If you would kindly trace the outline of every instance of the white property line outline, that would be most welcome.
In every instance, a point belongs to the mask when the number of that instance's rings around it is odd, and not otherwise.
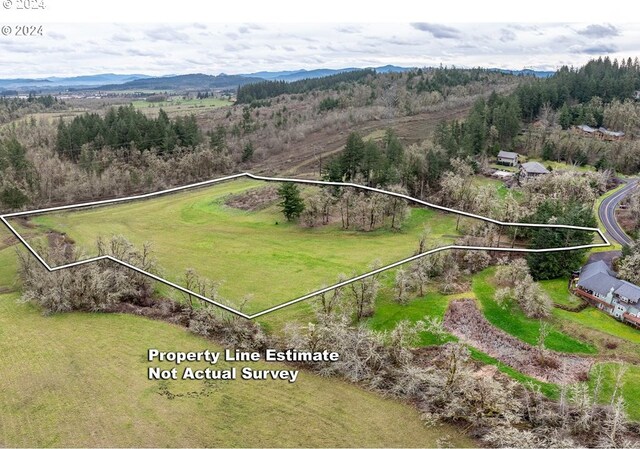
[[[468,250],[537,253],[554,252],[612,246],[600,228],[595,228],[557,224],[519,223],[505,222],[474,214],[430,203],[404,194],[352,183],[261,176],[246,172],[155,192],[127,197],[68,205],[0,215],[0,219],[6,226],[49,272],[65,269],[102,260],[108,260],[126,267],[185,293],[196,297],[236,315],[250,320],[300,302],[412,261],[444,250]],[[290,182],[326,186],[351,187],[392,196],[435,209],[460,215],[503,226],[514,226],[548,228],[557,228],[596,232],[605,243],[564,247],[535,249],[450,245],[429,250],[376,269],[310,293],[259,312],[249,315],[224,304],[187,289],[175,283],[109,255],[95,257],[55,267],[51,267],[10,224],[7,219],[28,215],[37,215],[57,211],[90,207],[96,207],[118,203],[134,201],[215,184],[236,179],[242,177],[269,182]]]

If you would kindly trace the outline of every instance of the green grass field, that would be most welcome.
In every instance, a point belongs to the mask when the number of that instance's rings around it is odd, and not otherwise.
[[[131,102],[134,107],[143,111],[144,112],[156,112],[161,108],[169,114],[180,112],[181,113],[194,113],[204,109],[212,109],[231,105],[234,103],[224,99],[219,98],[191,99],[184,99],[179,96],[175,97],[171,97],[168,101],[156,102],[149,102],[145,100],[135,100]]]
[[[392,330],[401,320],[407,320],[413,323],[427,317],[443,319],[449,304],[453,299],[470,298],[476,299],[474,292],[469,292],[451,295],[444,295],[430,290],[426,295],[412,299],[408,304],[402,305],[392,300],[392,277],[390,272],[386,279],[386,287],[379,296],[376,306],[375,314],[369,319],[367,324],[373,329],[379,331]],[[481,351],[471,346],[467,346],[473,359],[483,364],[495,365],[498,370],[515,380],[527,386],[532,385],[539,387],[544,394],[551,398],[556,398],[559,390],[557,385],[543,382],[528,376],[516,370]],[[454,335],[438,336],[425,330],[420,336],[417,346],[421,347],[444,344],[449,341],[455,341],[459,340]]]
[[[543,290],[547,293],[554,303],[570,307],[578,307],[582,302],[581,300],[570,292],[568,288],[568,279],[563,278],[561,279],[557,279],[538,281]]]
[[[584,328],[591,329],[622,339],[635,344],[640,344],[640,331],[619,321],[594,307],[590,307],[578,313],[558,309],[554,310],[554,315],[563,320],[573,322],[578,324]]]
[[[429,291],[426,295],[412,299],[408,304],[402,305],[392,300],[392,291],[388,289],[382,292],[376,304],[376,309],[375,313],[368,321],[368,325],[374,330],[380,331],[391,330],[402,320],[407,320],[414,323],[427,317],[443,318],[449,303],[455,296],[446,296],[437,292]],[[453,336],[443,339],[430,332],[423,332],[420,337],[419,346],[425,346],[439,344],[455,339]]]
[[[344,231],[338,223],[309,229],[286,221],[276,205],[257,212],[249,212],[225,206],[225,196],[265,185],[257,181],[238,180],[205,188],[132,203],[34,217],[33,222],[41,226],[41,230],[54,229],[67,234],[88,254],[93,254],[97,236],[123,235],[136,244],[151,241],[160,266],[164,269],[164,277],[180,283],[186,268],[194,268],[203,276],[222,283],[220,290],[222,297],[236,303],[247,294],[253,295],[245,310],[249,312],[256,312],[336,282],[339,273],[350,275],[364,272],[375,259],[387,264],[412,255],[418,247],[419,237],[427,224],[432,234],[426,246],[436,247],[453,240],[452,232],[455,228],[455,216],[424,209],[413,209],[400,232],[381,229],[371,232]]]
[[[472,283],[472,289],[479,301],[485,316],[493,325],[518,338],[532,345],[536,345],[540,328],[540,320],[528,318],[522,311],[517,304],[511,304],[504,307],[493,300],[496,288],[492,280],[496,268],[490,268],[474,276]],[[578,340],[560,331],[552,323],[552,329],[545,341],[546,347],[560,352],[592,354],[596,352],[596,348],[589,344]]]
[[[74,313],[43,317],[35,307],[17,303],[17,294],[0,294],[0,350],[3,362],[0,367],[0,445],[9,447],[74,446],[101,447],[153,446],[158,447],[252,447],[435,446],[437,439],[449,435],[457,446],[473,444],[449,426],[431,428],[422,423],[415,409],[400,402],[385,399],[342,381],[301,373],[296,383],[233,381],[217,383],[208,386],[202,381],[168,381],[163,384],[174,394],[205,393],[199,397],[181,397],[170,399],[159,394],[162,383],[147,380],[146,352],[149,348],[186,351],[220,348],[176,326],[128,315]],[[251,367],[275,369],[282,365],[253,363]],[[194,362],[193,367],[205,367]]]
[[[621,389],[625,404],[625,409],[629,417],[633,420],[640,421],[640,367],[626,364],[625,365],[626,370],[622,379],[623,384]],[[602,389],[599,399],[604,403],[610,403],[616,378],[620,365],[617,363],[605,363],[598,365],[592,369],[590,383],[592,387],[594,383],[594,370],[602,369],[603,377]]]

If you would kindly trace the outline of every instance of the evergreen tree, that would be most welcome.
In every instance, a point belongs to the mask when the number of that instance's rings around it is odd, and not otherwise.
[[[573,117],[570,109],[566,103],[561,108],[559,116],[558,121],[563,130],[564,130],[568,129],[571,125],[573,120]]]
[[[566,224],[575,226],[596,227],[596,221],[591,209],[577,202],[566,202],[558,200],[547,200],[539,205],[535,213],[526,221],[534,223]],[[529,253],[527,260],[532,276],[537,280],[552,279],[566,275],[580,266],[582,258],[587,250],[576,250],[542,253]],[[586,245],[592,243],[594,235],[590,232],[571,229],[549,228],[533,228],[529,231],[532,248],[544,248],[565,247]]]
[[[288,182],[281,185],[278,190],[278,194],[281,200],[279,204],[281,206],[281,210],[283,214],[288,221],[292,221],[296,219],[301,215],[305,208],[303,199],[301,198],[299,189],[297,185],[293,183]]]

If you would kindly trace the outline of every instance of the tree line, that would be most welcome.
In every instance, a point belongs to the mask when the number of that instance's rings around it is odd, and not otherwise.
[[[585,65],[579,68],[571,68],[564,66],[553,76],[545,79],[533,80],[520,84],[515,93],[519,99],[523,117],[530,122],[535,119],[544,105],[548,104],[554,109],[559,109],[565,104],[587,103],[594,97],[600,97],[604,103],[608,103],[615,99],[623,101],[634,96],[634,92],[640,88],[640,63],[637,58],[618,61],[605,57],[590,61]]]
[[[177,147],[185,147],[194,148],[204,140],[194,115],[170,119],[164,110],[160,110],[157,118],[150,118],[132,106],[132,105],[109,109],[104,117],[96,113],[86,113],[76,117],[68,123],[61,119],[58,124],[55,149],[59,155],[78,162],[83,145],[88,145],[93,149],[100,149],[106,147],[113,149],[130,149],[135,148],[142,151],[154,149],[161,153],[172,153]]]
[[[7,123],[11,121],[22,117],[28,114],[49,110],[60,110],[66,108],[65,103],[60,101],[55,97],[51,95],[41,96],[30,94],[27,98],[13,97],[6,97],[0,96],[0,124]]]
[[[319,78],[311,78],[291,82],[281,81],[266,81],[244,85],[239,87],[237,93],[237,103],[241,104],[263,99],[275,97],[284,94],[297,94],[309,92],[313,90],[323,90],[334,89],[343,83],[350,83],[360,81],[370,76],[375,76],[376,72],[372,69],[362,69],[337,74]]]

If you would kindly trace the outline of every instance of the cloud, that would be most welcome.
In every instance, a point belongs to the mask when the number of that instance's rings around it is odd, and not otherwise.
[[[129,49],[126,53],[133,56],[148,57],[158,57],[162,56],[162,53],[152,51],[148,51],[136,49]]]
[[[516,35],[513,31],[506,29],[501,29],[500,31],[500,35],[499,40],[504,43],[509,42],[516,40],[517,36]]]
[[[336,31],[347,34],[353,34],[360,33],[361,29],[360,27],[354,26],[342,26],[337,28],[336,27]]]
[[[609,24],[605,25],[591,24],[585,28],[577,31],[578,34],[589,37],[596,38],[612,37],[617,36],[620,34],[619,30],[613,25]]]
[[[65,40],[66,38],[65,34],[54,32],[55,31],[51,31],[47,33],[47,37],[49,37],[56,40]]]
[[[417,30],[427,32],[437,39],[454,39],[459,37],[460,31],[454,28],[445,25],[429,23],[421,22],[417,22],[415,23],[411,23],[411,26]]]
[[[122,34],[117,34],[113,36],[111,40],[112,40],[116,42],[133,42],[135,39],[132,37],[128,35]]]
[[[224,50],[228,52],[237,52],[245,50],[247,50],[251,47],[245,44],[238,43],[236,44],[227,44],[224,46]]]
[[[579,53],[591,55],[603,55],[617,52],[617,47],[612,44],[598,44],[590,46],[573,46],[571,49],[572,53]]]
[[[190,42],[190,37],[186,33],[180,32],[174,29],[170,28],[154,28],[156,29],[149,30],[145,32],[146,36],[153,41],[183,42]]]
[[[264,28],[263,27],[257,24],[246,24],[239,27],[238,28],[238,32],[242,34],[245,34],[253,32],[251,31],[261,30]]]

